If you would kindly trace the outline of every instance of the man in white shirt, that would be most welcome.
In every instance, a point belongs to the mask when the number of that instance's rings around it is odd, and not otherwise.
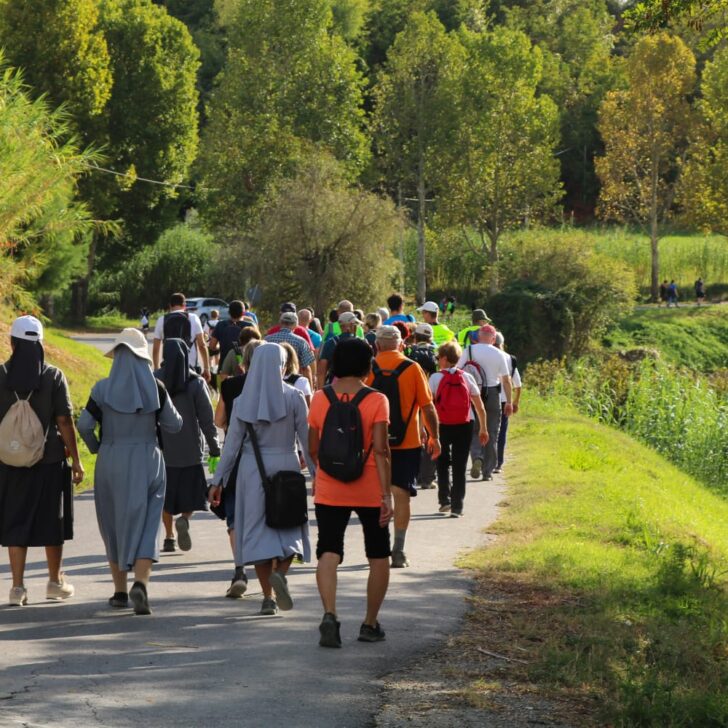
[[[206,381],[210,382],[210,369],[208,353],[201,322],[197,314],[186,312],[186,299],[183,293],[174,293],[170,298],[170,304],[168,313],[158,319],[154,329],[152,354],[154,370],[159,369],[161,362],[162,340],[169,338],[180,338],[190,347],[189,361],[190,367],[202,375]]]
[[[495,346],[505,353],[508,362],[512,385],[512,416],[518,412],[522,387],[522,382],[519,371],[516,358],[512,355],[505,351],[504,342],[504,338],[500,330],[496,335]],[[503,413],[502,415],[497,448],[497,465],[493,472],[497,473],[501,472],[504,462],[504,455],[507,437],[508,428],[510,417]],[[504,408],[506,401],[504,392],[501,390],[501,406]]]
[[[471,477],[477,479],[482,474],[483,480],[492,480],[492,474],[497,465],[497,445],[502,413],[509,417],[512,413],[512,387],[508,362],[505,353],[495,347],[496,329],[490,325],[484,325],[479,332],[479,343],[465,347],[458,363],[458,368],[465,369],[467,364],[472,363],[467,367],[466,371],[476,370],[481,380],[481,393],[486,413],[487,427],[489,438],[488,443],[484,446],[474,437],[471,446]],[[506,402],[501,409],[500,394],[503,390]]]

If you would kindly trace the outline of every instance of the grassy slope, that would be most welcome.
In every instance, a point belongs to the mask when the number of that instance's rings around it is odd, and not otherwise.
[[[75,413],[77,414],[85,404],[92,386],[97,380],[107,376],[111,362],[93,347],[72,340],[62,333],[51,328],[46,328],[45,352],[48,363],[55,365],[63,371],[68,380]],[[0,309],[0,361],[5,361],[10,354],[9,337],[9,324],[14,317],[8,310]],[[81,487],[86,488],[92,486],[95,457],[89,453],[84,445],[80,443],[80,450],[87,477]]]
[[[519,660],[529,654],[528,665],[520,669],[520,682],[586,700],[597,721],[631,725],[728,725],[728,601],[724,571],[728,562],[728,504],[649,450],[623,434],[578,415],[566,403],[528,398],[513,424],[508,467],[509,501],[494,529],[500,536],[495,545],[469,555],[464,562],[481,573],[473,620],[481,625],[484,640],[500,635],[500,648]]]
[[[728,305],[696,307],[692,305],[678,308],[646,308],[637,310],[608,335],[607,342],[610,346],[619,348],[642,347],[658,349],[669,363],[701,371],[708,371],[728,367]]]

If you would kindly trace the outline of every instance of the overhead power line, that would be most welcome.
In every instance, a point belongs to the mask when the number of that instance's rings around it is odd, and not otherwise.
[[[197,186],[152,179],[138,176],[128,172],[122,172],[102,167],[96,163],[91,163],[84,166],[94,171],[97,171],[112,175],[146,183],[169,187],[177,189],[187,189],[191,190],[213,192],[218,190],[210,188],[201,187]]]

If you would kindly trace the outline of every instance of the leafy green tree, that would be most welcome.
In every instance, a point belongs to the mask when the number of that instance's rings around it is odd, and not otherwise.
[[[543,70],[539,91],[548,94],[556,103],[561,115],[560,165],[566,194],[566,205],[581,215],[590,215],[595,207],[598,194],[598,182],[594,168],[594,155],[601,150],[601,141],[596,128],[598,109],[606,93],[617,85],[619,65],[612,56],[615,39],[612,33],[614,21],[608,11],[605,0],[535,0],[526,4],[513,6],[504,11],[508,26],[524,31],[543,52]]]
[[[728,36],[728,0],[641,0],[627,11],[627,27],[639,32],[649,31],[654,32],[678,22],[684,22],[692,29],[707,33],[707,44],[716,45]]]
[[[712,62],[708,63],[703,72],[701,87],[702,97],[698,103],[699,120],[688,151],[688,160],[679,183],[678,200],[683,209],[683,218],[691,224],[728,235],[728,136],[728,47],[717,52]]]
[[[258,209],[256,218],[247,233],[222,250],[224,277],[216,284],[239,291],[255,285],[261,286],[263,308],[275,311],[282,300],[305,301],[319,311],[327,311],[333,301],[346,296],[366,307],[378,305],[390,291],[396,268],[393,252],[403,230],[403,220],[391,201],[351,185],[345,167],[328,154],[310,150],[292,178],[280,179]]]
[[[241,0],[237,20],[231,28],[230,46],[226,66],[210,104],[209,121],[203,136],[200,170],[205,185],[216,190],[208,198],[207,212],[218,225],[241,220],[276,178],[293,174],[304,150],[311,142],[320,145],[346,164],[351,174],[356,174],[368,159],[368,141],[363,129],[362,92],[363,82],[354,53],[340,36],[332,32],[332,16],[329,0]]]
[[[0,294],[6,300],[14,298],[19,290],[13,284],[14,279],[22,281],[26,288],[41,294],[61,290],[69,284],[71,276],[83,269],[86,241],[94,223],[86,206],[75,201],[78,178],[97,157],[93,152],[80,150],[67,114],[62,111],[52,111],[45,99],[31,98],[19,72],[5,66],[0,55],[0,195],[0,234],[2,262],[0,266]]]
[[[370,10],[370,0],[331,0],[331,6],[333,17],[333,28],[341,35],[348,40],[354,40],[359,36],[363,28],[367,15]]]
[[[94,0],[0,0],[0,44],[9,63],[23,70],[25,80],[36,94],[47,93],[53,105],[66,104],[84,137],[88,138],[88,122],[103,112],[111,94],[112,78],[107,44],[99,24],[98,2]]]
[[[542,71],[542,54],[522,32],[500,27],[489,33],[462,32],[462,37],[468,55],[464,70],[457,82],[457,103],[452,114],[457,123],[451,142],[445,145],[440,183],[445,192],[440,201],[439,213],[443,222],[462,229],[464,243],[488,258],[489,266],[489,292],[494,295],[499,289],[499,240],[505,230],[518,226],[529,220],[548,216],[561,195],[558,161],[554,155],[558,141],[558,110],[550,97],[537,93]]]
[[[627,89],[608,93],[600,109],[599,127],[605,146],[605,155],[597,159],[596,169],[602,184],[599,213],[603,218],[639,224],[651,238],[651,294],[654,301],[658,301],[659,275],[659,243],[665,224],[673,213],[675,193],[688,143],[693,115],[689,100],[695,86],[695,60],[693,54],[681,39],[664,33],[644,37],[636,44],[627,61]]]
[[[426,246],[427,200],[435,185],[438,165],[437,160],[452,120],[454,79],[460,71],[464,60],[463,49],[455,36],[448,35],[434,12],[413,14],[405,28],[396,38],[374,91],[375,109],[372,124],[390,188],[397,190],[400,202],[403,194],[416,196],[417,202],[418,255],[417,260],[417,297],[420,304],[426,299]]]

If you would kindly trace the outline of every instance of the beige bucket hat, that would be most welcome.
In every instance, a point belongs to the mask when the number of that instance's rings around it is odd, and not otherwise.
[[[149,353],[147,340],[142,332],[135,328],[124,328],[117,337],[111,349],[106,353],[105,357],[113,358],[115,350],[120,346],[124,346],[131,350],[132,353],[139,358],[152,362],[151,357]]]

